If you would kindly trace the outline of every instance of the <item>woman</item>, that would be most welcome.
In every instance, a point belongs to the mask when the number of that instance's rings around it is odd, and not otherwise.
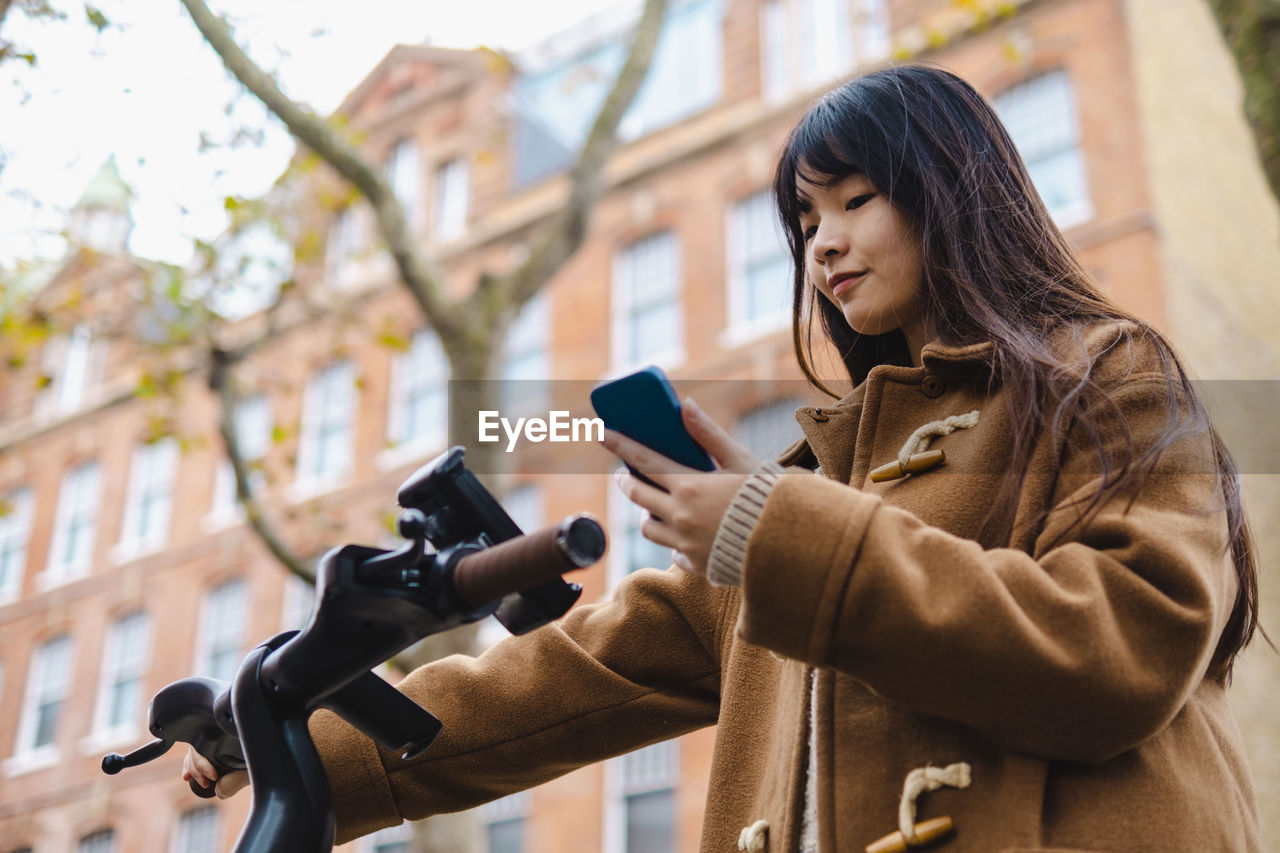
[[[478,659],[450,658],[413,673],[400,686],[442,718],[445,732],[421,758],[406,763],[382,753],[338,720],[317,715],[312,727],[334,787],[340,838],[494,799],[606,757],[718,722],[702,845],[705,851],[897,849],[941,835],[945,850],[1250,850],[1258,847],[1256,805],[1225,689],[1233,661],[1256,627],[1256,570],[1232,464],[1172,349],[1155,330],[1111,304],[1088,279],[1050,219],[994,111],[966,84],[945,71],[915,66],[875,71],[821,98],[792,133],[778,165],[774,192],[795,260],[794,339],[802,371],[820,388],[808,346],[814,313],[856,387],[832,406],[797,411],[806,438],[776,462],[761,463],[688,401],[685,425],[720,464],[715,474],[694,473],[613,433],[605,446],[666,491],[621,474],[623,493],[652,514],[642,532],[674,550],[678,570],[637,572],[604,604],[577,608],[558,625],[502,643]]]

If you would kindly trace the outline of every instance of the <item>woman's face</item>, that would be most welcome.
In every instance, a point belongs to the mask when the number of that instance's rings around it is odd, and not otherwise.
[[[920,240],[898,209],[863,175],[855,173],[828,187],[809,182],[797,175],[797,188],[802,202],[800,224],[805,240],[806,273],[814,286],[840,310],[850,327],[860,334],[877,335],[897,329],[903,330],[915,362],[925,341],[921,292],[923,263]]]

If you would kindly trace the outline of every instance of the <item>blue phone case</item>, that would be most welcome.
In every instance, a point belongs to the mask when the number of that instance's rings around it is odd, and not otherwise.
[[[663,371],[654,365],[628,375],[600,384],[592,390],[590,397],[593,407],[608,428],[623,434],[685,466],[710,472],[716,468],[707,452],[693,440],[684,427],[681,416],[679,399]]]

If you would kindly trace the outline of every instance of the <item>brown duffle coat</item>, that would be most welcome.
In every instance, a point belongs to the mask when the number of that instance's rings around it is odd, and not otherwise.
[[[455,656],[424,667],[401,682],[403,690],[443,720],[443,734],[422,756],[406,762],[387,754],[326,711],[311,723],[334,790],[340,840],[408,819],[470,807],[644,745],[718,723],[701,850],[735,852],[743,828],[767,820],[766,850],[795,851],[799,843],[809,736],[809,672],[816,667],[817,824],[821,851],[856,851],[896,829],[904,778],[915,768],[965,762],[973,768],[968,789],[943,788],[920,796],[918,821],[949,814],[956,828],[940,851],[1249,851],[1259,846],[1255,798],[1222,673],[1211,661],[1237,588],[1206,434],[1175,444],[1141,490],[1113,500],[1081,530],[1074,498],[1092,493],[1099,473],[1096,451],[1072,433],[1055,441],[1047,427],[1039,438],[1011,527],[1000,541],[983,541],[983,524],[1011,453],[1008,414],[1002,389],[987,390],[991,344],[952,348],[934,343],[924,348],[922,367],[878,366],[851,395],[832,407],[797,411],[806,439],[783,458],[784,465],[820,466],[825,478],[794,467],[775,484],[748,545],[741,589],[719,588],[681,570],[642,570],[623,581],[608,602],[574,608],[559,624],[504,641],[477,659]],[[1141,344],[1111,350],[1098,372],[1141,445],[1165,426],[1167,396],[1155,351]],[[940,468],[872,484],[867,472],[894,459],[915,428],[927,422],[979,409],[979,423],[931,441],[948,459]],[[1116,329],[1100,325],[1088,338],[1098,352]]]

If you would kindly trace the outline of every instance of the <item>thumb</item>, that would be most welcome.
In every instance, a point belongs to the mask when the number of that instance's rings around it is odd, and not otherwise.
[[[241,770],[228,773],[218,778],[215,787],[216,793],[220,799],[229,798],[249,785],[248,771]]]
[[[691,397],[686,397],[682,407],[683,420],[692,437],[708,452],[721,468],[739,473],[748,473],[759,464],[759,460],[747,447],[736,440],[699,407]]]

